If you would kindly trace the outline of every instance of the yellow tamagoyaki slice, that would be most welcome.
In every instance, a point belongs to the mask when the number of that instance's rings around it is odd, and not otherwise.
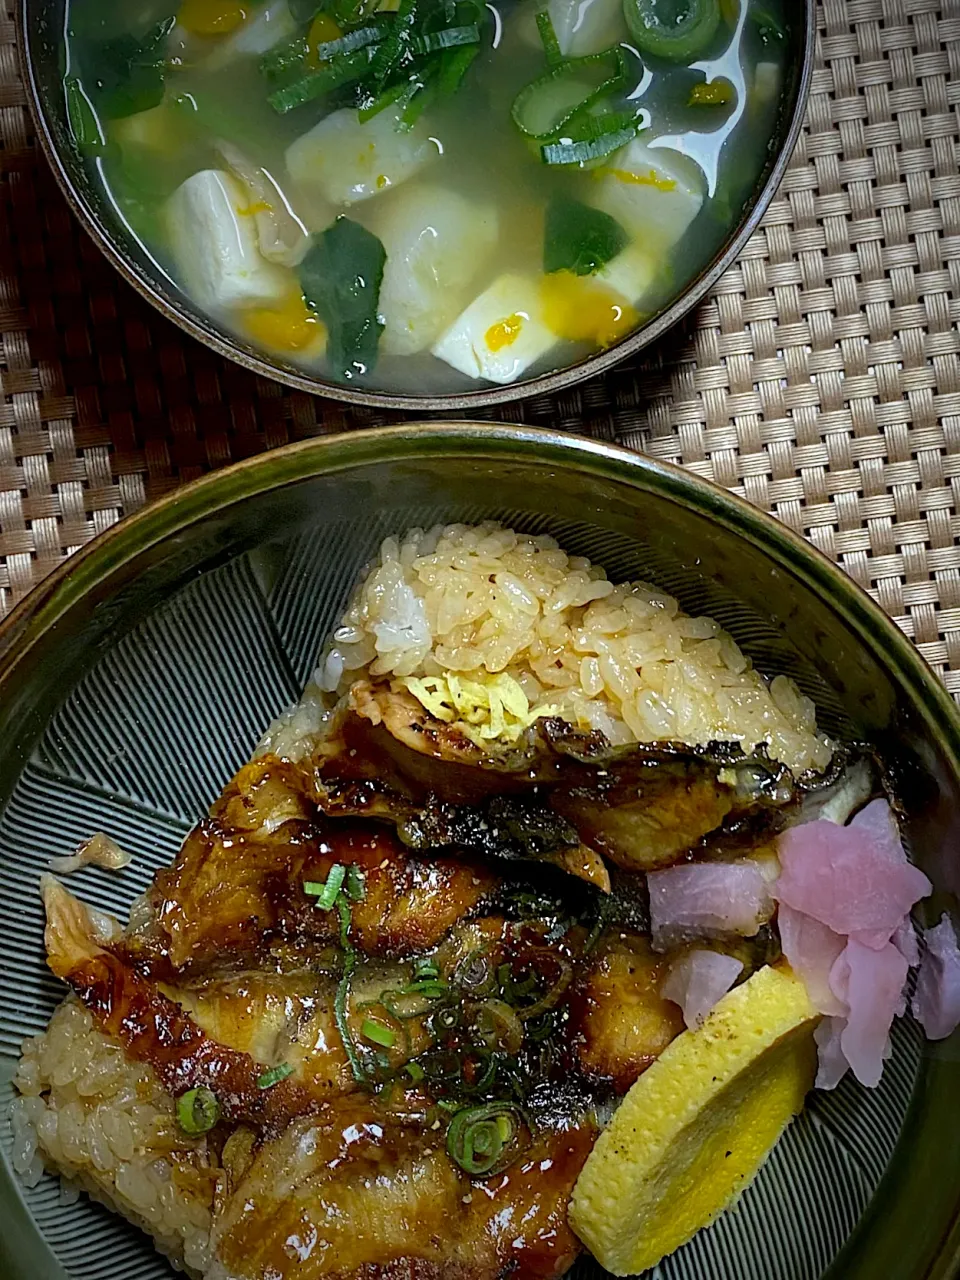
[[[601,1264],[615,1275],[632,1275],[648,1269],[678,1248],[740,1196],[792,1118],[799,1112],[815,1077],[816,1055],[813,1033],[819,1018],[802,981],[783,965],[763,968],[725,996],[698,1028],[681,1033],[634,1084],[595,1145],[574,1187],[569,1212],[571,1225]]]

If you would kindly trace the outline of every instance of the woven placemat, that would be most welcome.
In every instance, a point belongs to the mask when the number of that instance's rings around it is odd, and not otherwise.
[[[492,416],[579,431],[680,463],[771,511],[841,563],[890,613],[960,697],[960,172],[960,0],[825,0],[818,14],[818,61],[806,127],[786,179],[760,230],[696,315],[641,357],[564,394],[491,411]],[[153,498],[209,470],[294,439],[387,422],[391,416],[294,393],[238,369],[181,334],[123,284],[73,220],[34,144],[7,11],[0,32],[0,615],[79,545]]]

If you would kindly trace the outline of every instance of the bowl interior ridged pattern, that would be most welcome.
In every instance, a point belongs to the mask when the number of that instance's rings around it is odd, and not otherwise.
[[[890,671],[861,647],[831,600],[803,585],[768,550],[709,517],[712,494],[670,496],[656,477],[637,475],[640,487],[612,476],[538,467],[534,457],[499,456],[493,444],[490,457],[389,458],[335,474],[316,475],[223,507],[212,495],[205,516],[156,542],[98,567],[53,634],[44,633],[18,690],[18,728],[0,748],[0,785],[6,804],[0,824],[0,1079],[3,1095],[4,1198],[21,1197],[32,1226],[13,1261],[11,1280],[65,1274],[80,1280],[155,1280],[173,1273],[142,1235],[85,1198],[66,1204],[51,1177],[26,1193],[11,1175],[5,1102],[20,1040],[42,1028],[63,991],[43,966],[41,912],[35,885],[48,857],[67,851],[94,830],[105,829],[136,856],[122,874],[88,868],[70,880],[80,897],[121,915],[252,749],[268,721],[298,694],[358,572],[386,533],[441,521],[493,518],[529,531],[553,533],[567,549],[604,563],[612,577],[649,579],[677,594],[686,609],[716,615],[764,671],[788,670],[820,704],[826,729],[844,739],[880,738],[903,781],[913,846],[922,853],[947,817],[929,812],[933,787],[958,788]],[[817,1280],[831,1269],[843,1277],[860,1276],[856,1230],[917,1139],[919,1099],[931,1088],[931,1053],[912,1022],[898,1021],[882,1086],[867,1092],[848,1079],[834,1094],[816,1094],[738,1206],[653,1272],[664,1280]],[[927,1275],[908,1259],[896,1277]],[[307,472],[324,464],[318,448],[302,465]],[[576,1275],[606,1274],[584,1259]],[[394,433],[386,450],[402,456],[404,444]],[[935,859],[926,869],[946,887]]]

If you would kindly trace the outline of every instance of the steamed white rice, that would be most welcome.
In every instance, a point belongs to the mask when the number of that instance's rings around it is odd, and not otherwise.
[[[675,598],[642,581],[614,585],[603,570],[586,559],[567,555],[551,537],[522,535],[491,523],[478,526],[452,525],[386,539],[323,654],[314,680],[321,690],[343,696],[360,677],[383,680],[414,693],[433,713],[448,721],[460,720],[470,737],[490,736],[491,706],[496,713],[496,732],[530,723],[537,715],[556,714],[583,730],[601,730],[613,745],[662,740],[701,746],[713,740],[739,742],[747,753],[765,745],[770,757],[797,771],[825,768],[831,757],[831,743],[817,729],[814,705],[785,674],[767,682],[715,620],[683,614]]]
[[[57,1008],[45,1033],[25,1041],[14,1083],[20,1095],[11,1105],[14,1167],[28,1186],[38,1183],[46,1167],[68,1179],[66,1189],[81,1189],[128,1218],[152,1236],[158,1248],[192,1273],[202,1274],[210,1262],[210,1234],[216,1170],[207,1153],[205,1140],[188,1140],[176,1124],[173,1101],[149,1066],[127,1059],[120,1044],[98,1030],[90,1013],[72,996]]]

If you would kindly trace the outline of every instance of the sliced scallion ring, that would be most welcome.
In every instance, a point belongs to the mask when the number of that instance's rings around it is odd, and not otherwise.
[[[191,1136],[200,1136],[213,1128],[219,1119],[220,1109],[218,1100],[213,1091],[203,1085],[189,1090],[178,1098],[176,1111],[178,1123],[183,1132]]]
[[[641,121],[629,112],[609,112],[602,115],[573,121],[564,135],[556,141],[541,146],[541,158],[547,165],[576,165],[582,167],[605,158],[632,141],[641,128]]]
[[[707,53],[720,27],[721,15],[719,0],[623,0],[623,8],[626,24],[640,53],[687,66]]]
[[[553,139],[577,114],[588,109],[602,98],[623,87],[626,77],[625,61],[619,48],[599,54],[565,60],[523,88],[513,102],[512,117],[517,127],[525,136],[539,140]]]
[[[526,1146],[525,1138],[526,1126],[522,1112],[511,1104],[495,1102],[458,1111],[451,1121],[447,1133],[447,1151],[453,1161],[470,1176],[482,1178],[492,1176],[504,1170],[518,1158]]]

